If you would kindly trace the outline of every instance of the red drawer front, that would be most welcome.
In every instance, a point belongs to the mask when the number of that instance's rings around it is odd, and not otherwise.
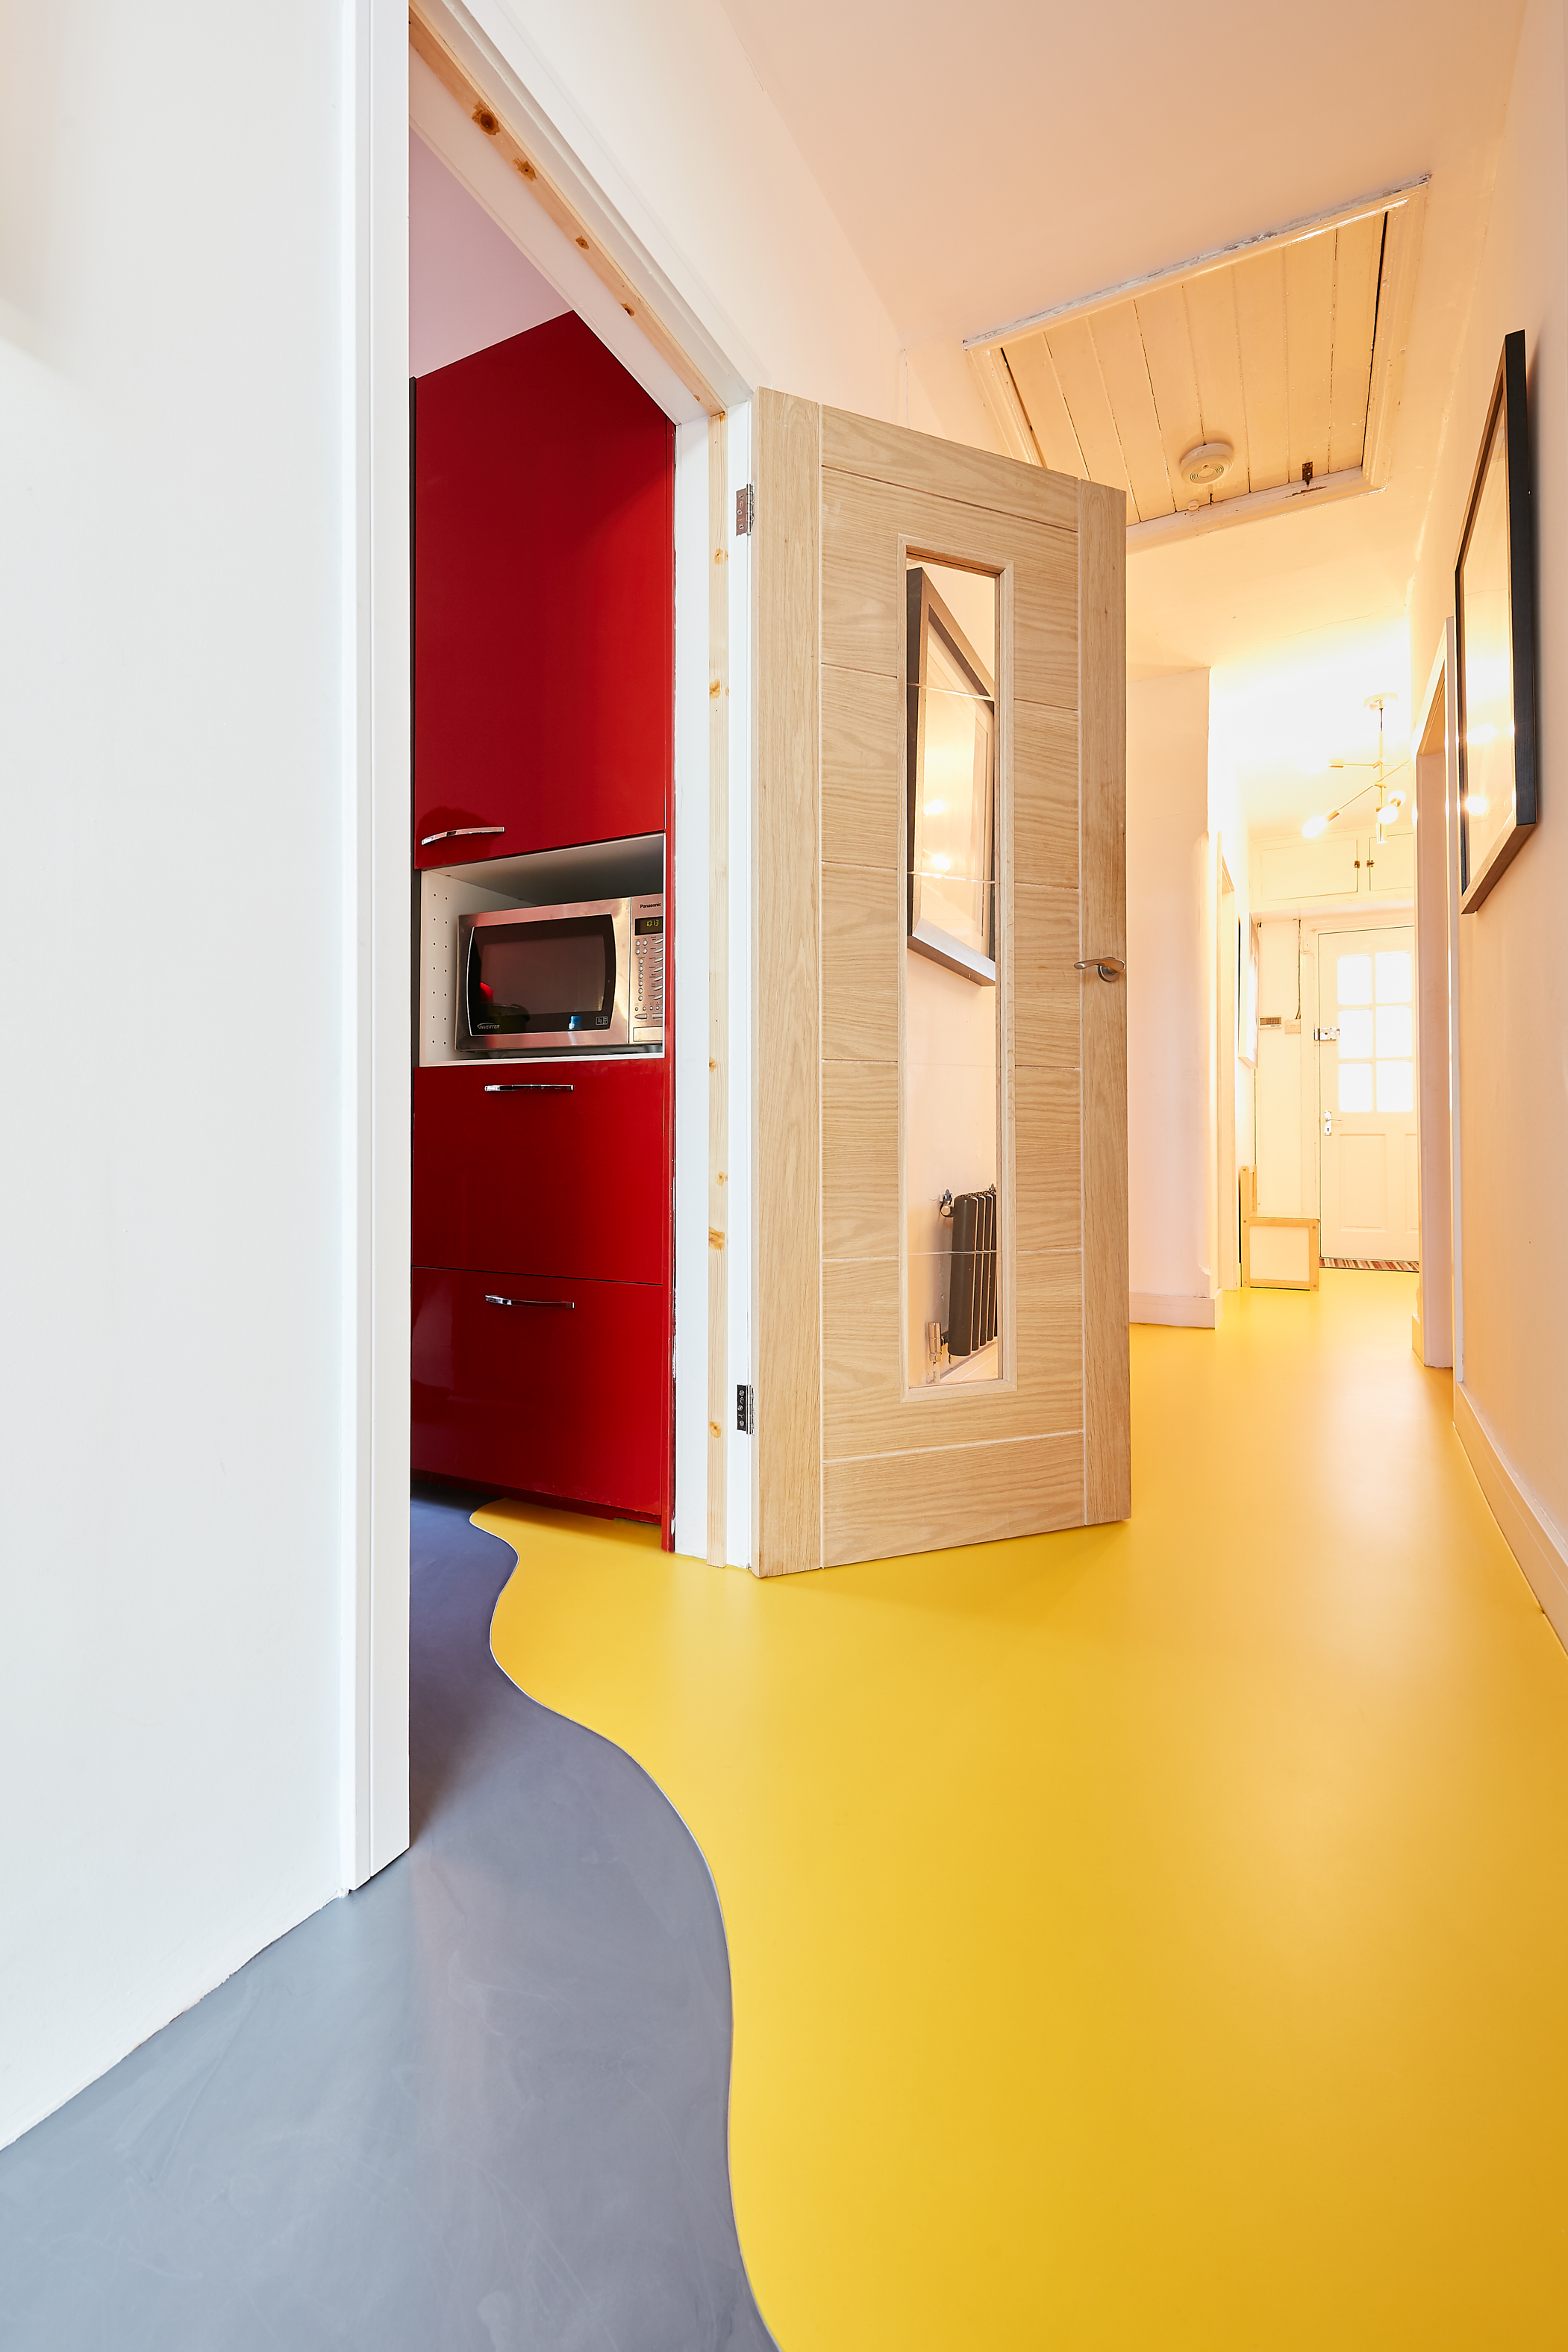
[[[663,1287],[415,1268],[413,1276],[413,1466],[416,1471],[654,1517],[662,1510],[661,1472],[669,1376],[666,1290]],[[486,1294],[516,1304],[488,1304]]]
[[[415,1072],[413,1223],[414,1264],[528,1271],[617,1282],[662,1284],[666,1280],[670,1201],[664,1132],[664,1064],[654,1061],[441,1065]]]

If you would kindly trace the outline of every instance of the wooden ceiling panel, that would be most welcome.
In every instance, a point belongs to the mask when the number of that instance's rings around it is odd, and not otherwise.
[[[1137,299],[1136,308],[1157,409],[1167,469],[1176,503],[1185,509],[1208,503],[1209,492],[1185,484],[1180,474],[1180,458],[1205,437],[1197,370],[1189,331],[1184,288],[1179,285],[1154,289]]]
[[[1333,349],[1330,402],[1329,470],[1357,467],[1363,460],[1373,343],[1385,215],[1375,214],[1341,227],[1336,237]]]
[[[1250,485],[1253,491],[1279,487],[1288,478],[1288,393],[1283,253],[1275,249],[1241,261],[1234,271],[1234,294],[1243,360]]]
[[[1271,512],[1310,476],[1313,486],[1337,478],[1336,495],[1350,495],[1386,478],[1396,378],[1414,269],[1425,182],[1275,234],[1022,323],[1017,331],[974,341],[970,358],[1005,390],[1017,447],[1049,466],[1121,488],[1130,500],[1130,524],[1160,525],[1156,537],[1221,520],[1200,509],[1246,500],[1226,520],[1239,520],[1253,506]],[[1231,444],[1232,466],[1217,489],[1197,489],[1182,478],[1181,457],[1205,441]],[[1391,356],[1373,362],[1379,331]]]
[[[1132,493],[1116,425],[1102,374],[1089,320],[1078,319],[1047,331],[1048,349],[1088,468],[1088,478],[1102,485],[1122,488],[1132,500]],[[1136,520],[1135,507],[1128,520]]]
[[[1188,281],[1185,289],[1205,438],[1229,440],[1237,455],[1231,470],[1211,493],[1213,503],[1247,493],[1251,487],[1246,406],[1233,270],[1221,269],[1206,272]]]
[[[1316,476],[1329,471],[1329,415],[1333,362],[1334,236],[1332,232],[1303,239],[1284,248],[1284,263],[1288,385],[1288,479],[1301,479],[1303,465],[1310,462]]]
[[[1113,306],[1095,315],[1091,325],[1101,372],[1114,420],[1139,520],[1173,512],[1176,502],[1167,469],[1158,414],[1134,305],[1130,301]]]
[[[1003,348],[1004,356],[1046,468],[1086,478],[1088,470],[1047,346],[1044,333],[1039,333]]]

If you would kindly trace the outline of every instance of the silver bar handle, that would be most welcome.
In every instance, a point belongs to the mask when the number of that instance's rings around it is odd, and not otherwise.
[[[427,846],[446,839],[500,835],[507,829],[504,824],[484,824],[450,828],[422,837],[420,846]]]
[[[502,1307],[529,1307],[557,1308],[574,1311],[575,1302],[538,1298],[515,1298],[495,1294],[485,1294],[484,1303]]]
[[[1114,982],[1123,977],[1126,969],[1124,961],[1116,956],[1108,954],[1075,961],[1073,968],[1079,971],[1097,971],[1102,982]]]
[[[574,1085],[567,1083],[541,1082],[497,1082],[486,1084],[483,1090],[487,1094],[498,1094],[523,1091],[573,1092]]]

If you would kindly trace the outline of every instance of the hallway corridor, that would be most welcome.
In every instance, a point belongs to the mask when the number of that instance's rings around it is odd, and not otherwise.
[[[492,1634],[498,1660],[534,1696],[625,1746],[672,1799],[712,1864],[727,1930],[736,2026],[730,2140],[737,2224],[759,2307],[787,2352],[1036,2344],[1088,2352],[1525,2347],[1561,2342],[1568,2071],[1550,1993],[1568,1968],[1568,1663],[1487,1512],[1451,1428],[1448,1381],[1411,1358],[1409,1276],[1325,1273],[1321,1293],[1232,1296],[1219,1333],[1134,1328],[1134,1516],[1131,1524],[762,1583],[659,1554],[641,1532],[494,1506],[479,1520],[522,1549]]]

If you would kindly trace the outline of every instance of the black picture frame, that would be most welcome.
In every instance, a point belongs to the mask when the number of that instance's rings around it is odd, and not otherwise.
[[[1504,340],[1475,469],[1455,567],[1458,733],[1460,909],[1469,914],[1483,904],[1531,833],[1538,818],[1533,520],[1529,441],[1525,334],[1516,330]]]

